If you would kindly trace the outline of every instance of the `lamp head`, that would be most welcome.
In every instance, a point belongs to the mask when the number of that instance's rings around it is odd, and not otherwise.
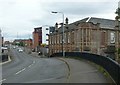
[[[59,12],[52,11],[52,13],[57,13]]]

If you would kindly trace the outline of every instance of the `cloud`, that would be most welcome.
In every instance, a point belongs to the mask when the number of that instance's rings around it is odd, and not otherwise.
[[[46,25],[54,25],[57,21],[58,23],[62,22],[62,18],[61,14],[52,14],[51,11],[57,11],[64,12],[65,16],[69,18],[69,22],[71,23],[75,21],[79,20],[86,17],[92,16],[107,18],[114,18],[114,13],[117,7],[117,2],[120,0],[89,0],[91,1],[85,0],[48,0],[0,0],[0,28],[1,26],[4,34],[7,39],[10,37],[10,38],[15,37],[17,32],[18,32],[23,35],[21,36],[26,38],[27,34],[31,34],[33,31],[35,27]],[[6,33],[8,34],[5,35],[5,32]]]
[[[96,13],[97,14],[105,12],[108,12],[112,9],[110,9],[112,5],[113,7],[113,3],[111,2],[55,2],[57,3],[52,3],[47,7],[42,7],[46,9],[44,10],[53,10],[63,12],[67,14],[71,14],[72,16],[72,14],[77,15],[83,14],[87,15]]]
[[[97,2],[86,2],[88,1],[80,2],[75,2],[77,1],[71,2],[63,2],[65,1],[61,2],[62,1],[56,2],[49,2],[42,4],[42,7],[45,12],[45,14],[41,19],[37,19],[31,20],[33,23],[38,25],[39,24],[45,24],[43,23],[50,24],[52,22],[56,23],[55,22],[55,21],[57,22],[61,22],[62,20],[61,15],[59,14],[51,14],[51,11],[55,11],[62,12],[66,15],[64,16],[67,17],[71,20],[70,22],[72,22],[73,19],[74,20],[80,20],[81,18],[93,16],[93,17],[97,15],[113,14],[114,15],[115,8],[117,8],[117,4],[116,6],[117,3],[113,3],[112,1],[110,2],[106,0],[106,2],[103,1],[99,2],[95,1]],[[109,18],[114,18],[110,16]],[[103,16],[107,18],[109,17]],[[101,17],[102,19],[102,16]],[[52,24],[53,26],[53,23]]]
[[[19,39],[25,39],[32,38],[32,33],[23,33],[25,34],[16,33],[12,34],[4,32],[3,34],[4,38],[8,40]]]
[[[46,3],[57,2],[114,2],[115,0],[40,0],[40,2],[46,2],[44,3],[48,2]],[[120,0],[116,0],[118,2]]]

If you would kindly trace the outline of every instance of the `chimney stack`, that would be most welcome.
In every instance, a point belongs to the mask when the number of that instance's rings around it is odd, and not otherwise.
[[[68,23],[69,19],[67,17],[65,20],[66,26]]]
[[[55,26],[55,30],[59,29],[58,28],[58,23],[56,22]]]

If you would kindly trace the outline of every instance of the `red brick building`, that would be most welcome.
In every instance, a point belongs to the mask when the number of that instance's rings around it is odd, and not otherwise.
[[[25,44],[26,47],[31,48],[32,48],[32,39],[25,39],[21,41]]]
[[[42,27],[36,27],[38,28],[34,28],[33,37],[33,49],[37,49],[36,50],[41,46],[42,42]]]
[[[32,49],[32,39],[18,39],[14,40],[13,44],[16,45],[21,45],[26,47]]]

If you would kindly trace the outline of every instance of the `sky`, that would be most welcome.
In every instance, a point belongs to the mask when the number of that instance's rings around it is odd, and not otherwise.
[[[44,25],[53,26],[54,26],[56,22],[61,23],[62,21],[62,15],[60,14],[52,14],[51,11],[63,12],[66,18],[67,16],[70,24],[71,23],[80,20],[87,17],[96,17],[100,18],[113,19],[114,21],[116,14],[115,16],[115,12],[118,7],[118,2],[119,0],[80,0],[0,0],[0,28],[2,31],[2,37],[3,35],[5,40],[9,40],[11,41],[17,38],[26,39],[28,38],[32,38],[32,33],[34,30],[34,28],[38,27],[43,26],[43,43],[45,43],[46,33],[45,28],[48,27]]]

